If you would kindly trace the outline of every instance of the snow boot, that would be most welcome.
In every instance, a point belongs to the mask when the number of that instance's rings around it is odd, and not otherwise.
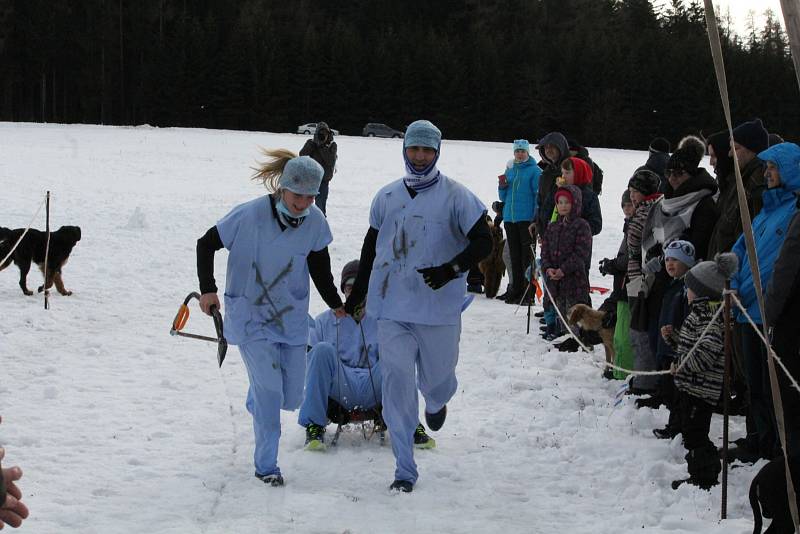
[[[284,480],[281,474],[272,474],[264,475],[256,472],[254,476],[266,484],[274,487],[284,486]]]
[[[718,476],[721,470],[721,463],[717,449],[713,444],[710,444],[689,450],[685,457],[687,461],[687,466],[690,477],[681,481],[674,481],[672,487],[675,489],[685,482],[697,486],[702,489],[706,490],[710,490],[712,486],[718,485]]]
[[[672,439],[679,433],[668,425],[663,428],[652,429],[652,432],[656,438],[661,439]]]
[[[326,451],[326,445],[324,441],[325,428],[320,425],[310,423],[306,428],[306,438],[304,448],[309,451]]]
[[[436,447],[436,443],[434,439],[427,435],[425,428],[422,424],[419,424],[416,429],[413,436],[414,440],[414,447],[418,449],[431,449]]]
[[[390,485],[389,490],[394,491],[402,493],[409,493],[413,491],[413,485],[410,481],[400,480],[396,480]]]
[[[574,338],[570,337],[570,338],[566,340],[561,343],[554,345],[556,349],[562,352],[577,352],[581,349],[578,343]]]
[[[431,414],[426,411],[425,416],[426,421],[429,428],[434,431],[438,431],[444,424],[447,413],[447,409],[445,404],[438,412]]]
[[[479,294],[483,294],[483,289],[481,285],[479,284],[468,284],[467,287],[467,292],[472,293]]]
[[[662,397],[658,394],[654,394],[649,397],[637,399],[635,400],[634,404],[637,409],[645,407],[647,408],[658,409],[664,402]]]

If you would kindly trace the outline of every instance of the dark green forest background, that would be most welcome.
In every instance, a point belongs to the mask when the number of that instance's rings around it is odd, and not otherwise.
[[[83,0],[0,0],[0,120],[70,123],[142,124],[293,132],[298,124],[322,119],[345,134],[358,134],[367,121],[383,122],[400,129],[416,118],[428,118],[439,124],[448,138],[506,140],[522,136],[534,139],[551,130],[560,130],[590,146],[641,148],[656,134],[675,140],[684,133],[709,133],[724,126],[701,3],[677,0],[657,11],[645,0]],[[769,130],[793,139],[800,138],[800,97],[785,36],[774,13],[763,26],[737,37],[726,20],[720,20],[734,122],[761,116]]]

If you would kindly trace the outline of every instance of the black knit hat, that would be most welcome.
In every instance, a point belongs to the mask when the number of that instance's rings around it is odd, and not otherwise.
[[[672,170],[679,171],[684,171],[690,174],[694,174],[698,168],[699,162],[694,151],[687,148],[682,148],[675,151],[670,157],[665,168],[666,173]]]
[[[340,290],[344,292],[348,281],[355,279],[358,273],[359,267],[359,260],[352,260],[346,264],[343,268],[341,275]]]
[[[671,152],[671,145],[667,139],[663,137],[657,137],[650,142],[649,149],[650,152],[662,152],[668,154]]]
[[[742,123],[733,130],[733,140],[737,143],[757,154],[765,150],[769,147],[769,135],[761,120],[757,118],[752,121]]]
[[[717,176],[720,178],[726,177],[733,168],[733,159],[729,154],[730,150],[729,135],[728,131],[723,130],[710,135],[707,139],[708,146],[713,148],[717,163],[714,169]]]
[[[689,289],[699,297],[706,297],[716,300],[720,299],[725,286],[725,281],[730,279],[738,269],[738,257],[733,253],[728,252],[715,255],[714,261],[705,261],[697,264],[688,271],[684,279],[685,285]]]
[[[658,175],[651,171],[643,167],[639,167],[629,181],[628,184],[629,188],[632,188],[646,196],[648,196],[658,192],[660,184],[660,179]]]

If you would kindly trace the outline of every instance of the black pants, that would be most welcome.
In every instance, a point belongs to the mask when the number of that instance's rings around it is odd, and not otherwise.
[[[721,462],[716,447],[709,438],[710,423],[713,411],[712,406],[706,402],[683,391],[679,391],[678,396],[680,415],[680,426],[683,438],[684,446],[688,451],[686,457],[689,475],[701,486],[710,486],[716,484],[718,475],[721,470]]]
[[[752,417],[758,437],[758,452],[762,458],[769,459],[774,458],[779,451],[778,444],[777,429],[772,401],[766,349],[761,340],[749,324],[737,323],[734,327],[738,334],[737,340],[740,340],[746,379],[749,393],[749,410]]]
[[[787,456],[794,460],[800,460],[800,393],[793,387],[783,371],[776,362],[776,371],[784,413],[784,423],[787,444],[786,449]],[[775,326],[773,333],[772,345],[775,351],[791,375],[796,380],[800,380],[800,336],[796,325],[788,326]]]
[[[531,237],[528,231],[529,221],[516,222],[512,223],[506,221],[504,224],[506,231],[506,236],[509,246],[509,250],[511,262],[513,286],[511,291],[514,296],[521,296],[527,284],[527,280],[525,277],[525,272],[531,261]]]
[[[323,180],[320,184],[319,191],[318,195],[315,198],[315,203],[320,210],[326,215],[326,205],[328,196],[329,188],[329,181]]]

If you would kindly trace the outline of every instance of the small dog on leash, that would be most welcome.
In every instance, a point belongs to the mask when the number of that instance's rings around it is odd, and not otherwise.
[[[478,267],[484,278],[484,284],[485,294],[487,298],[494,298],[498,293],[505,270],[505,265],[502,258],[504,244],[503,233],[502,229],[493,224],[492,219],[487,215],[487,222],[490,228],[493,246],[490,255],[479,262]]]
[[[26,233],[13,253],[0,267],[1,271],[13,262],[18,266],[20,273],[19,285],[25,295],[34,294],[27,286],[27,276],[32,263],[37,264],[44,274],[44,264],[46,251],[48,264],[47,269],[47,278],[44,284],[38,288],[39,293],[55,285],[60,294],[67,296],[73,294],[64,287],[62,276],[62,269],[76,244],[81,238],[81,229],[76,226],[63,226],[56,231],[51,232],[49,247],[47,251],[47,233],[42,231],[31,229]],[[0,227],[0,260],[6,256],[23,234],[25,229],[12,229]]]
[[[576,325],[584,330],[597,332],[602,340],[605,351],[606,363],[614,363],[615,354],[613,344],[614,328],[603,328],[602,321],[606,312],[595,310],[585,304],[574,304],[568,311],[567,316],[567,320],[570,325]]]

